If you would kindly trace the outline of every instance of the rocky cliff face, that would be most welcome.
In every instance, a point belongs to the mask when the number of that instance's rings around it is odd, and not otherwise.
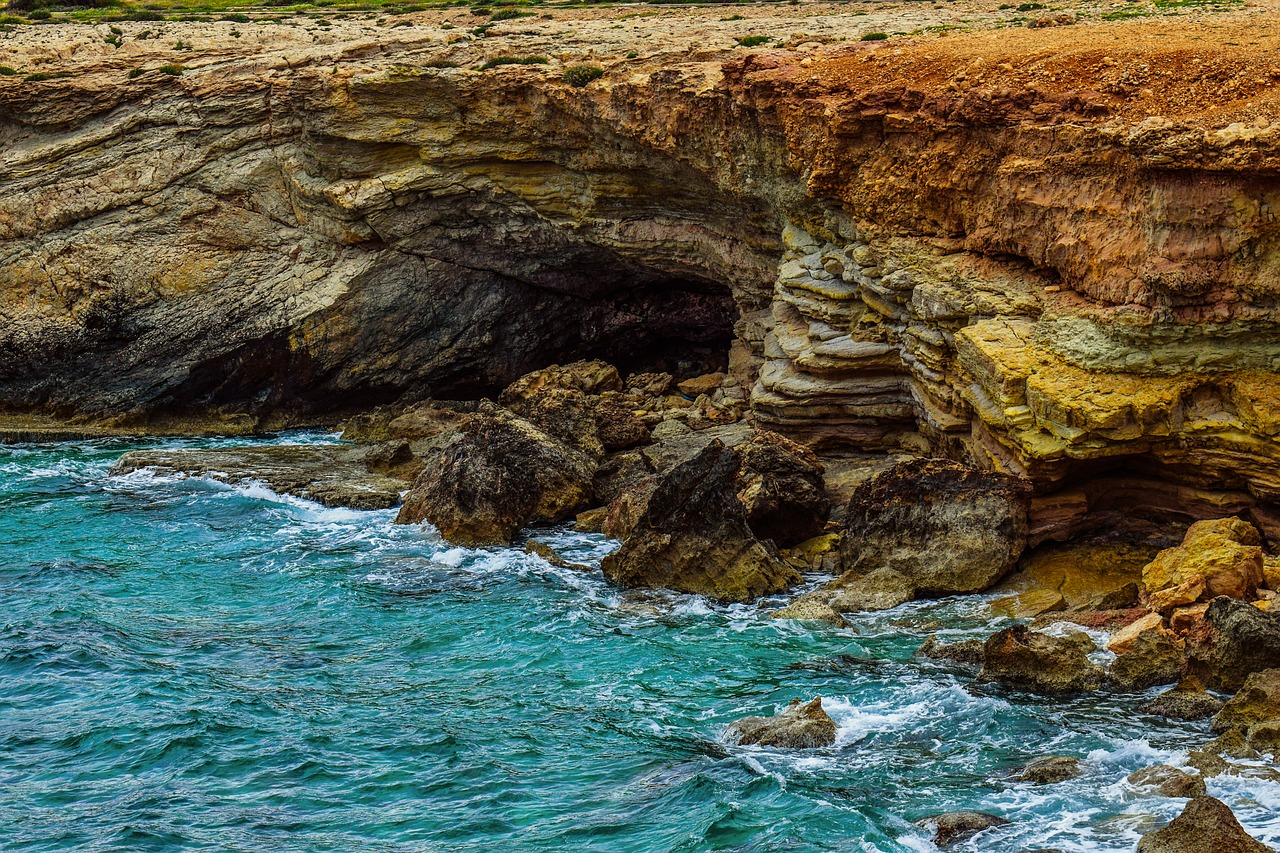
[[[1271,35],[1237,52],[1180,41],[1133,49],[1151,34],[1136,24],[952,38],[745,54],[683,36],[688,50],[608,61],[605,77],[579,90],[560,81],[560,63],[468,70],[492,48],[423,25],[396,34],[256,35],[257,45],[236,45],[215,25],[205,25],[183,76],[127,69],[155,67],[162,54],[129,25],[124,52],[107,55],[92,33],[51,57],[48,44],[26,44],[25,58],[71,69],[76,77],[42,82],[0,76],[0,385],[7,408],[147,425],[194,416],[229,428],[320,419],[395,400],[488,393],[525,371],[557,360],[598,355],[627,368],[710,364],[721,358],[750,387],[758,420],[821,447],[927,449],[1029,477],[1037,487],[1033,537],[1060,537],[1121,512],[1201,517],[1250,512],[1272,537],[1280,533],[1280,335],[1280,119]],[[566,36],[533,32],[492,44],[532,52]],[[1199,68],[1175,90],[1164,68]]]

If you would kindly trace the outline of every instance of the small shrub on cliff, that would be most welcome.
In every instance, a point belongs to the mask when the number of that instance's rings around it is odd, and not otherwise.
[[[772,37],[761,35],[753,35],[737,39],[737,45],[748,48],[758,46],[772,41]]]
[[[236,23],[250,23],[252,19],[248,15],[241,13],[236,13],[224,15],[218,20]]]
[[[27,16],[30,21],[38,21],[49,20],[52,16],[48,10],[38,8],[27,13]]]
[[[172,76],[180,76],[184,73],[185,69],[182,65],[172,64],[167,64],[159,67],[157,70],[161,73]]]
[[[861,41],[878,41],[887,40],[889,37],[887,33],[880,32],[866,33],[861,37]]]
[[[502,9],[492,14],[491,21],[498,21],[518,19],[518,18],[530,16],[532,14],[513,9]]]
[[[564,71],[563,76],[564,81],[570,85],[579,88],[584,87],[593,81],[603,76],[604,72],[599,66],[587,65],[574,65]]]
[[[544,65],[548,63],[547,57],[537,56],[516,57],[510,56],[500,56],[488,60],[478,68],[482,71],[496,67],[508,65]]]
[[[29,23],[26,19],[18,16],[10,15],[0,15],[0,26],[11,25],[21,25]]]
[[[16,69],[6,66],[0,66],[0,76],[14,76],[20,74]]]

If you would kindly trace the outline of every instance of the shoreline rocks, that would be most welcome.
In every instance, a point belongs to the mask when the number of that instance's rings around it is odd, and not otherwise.
[[[1245,832],[1228,806],[1214,798],[1202,795],[1193,797],[1178,817],[1161,829],[1143,835],[1138,844],[1138,853],[1276,853],[1273,849],[1255,840]]]
[[[822,699],[819,697],[803,703],[798,699],[792,700],[784,711],[772,717],[751,716],[734,721],[726,730],[726,737],[740,745],[752,745],[791,749],[811,749],[834,745],[836,736],[836,724],[826,713],[822,706]]]
[[[1047,695],[1056,695],[1096,690],[1103,682],[1106,672],[1086,656],[1097,648],[1087,635],[1080,633],[1059,637],[1031,631],[1023,626],[1016,626],[997,632],[985,642],[983,650],[983,665],[978,677],[978,682],[998,682],[1004,685]]]

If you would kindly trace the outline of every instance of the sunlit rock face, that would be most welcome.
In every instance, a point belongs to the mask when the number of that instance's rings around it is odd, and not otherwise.
[[[436,66],[462,48],[407,34],[401,42],[268,43],[172,78],[150,73],[124,83],[124,61],[86,44],[74,78],[41,84],[0,78],[0,388],[7,408],[154,425],[186,416],[252,427],[315,420],[398,400],[490,394],[526,371],[557,361],[600,356],[627,370],[728,370],[745,386],[759,424],[822,449],[891,449],[950,456],[1030,479],[1036,490],[1028,526],[1032,543],[1138,515],[1168,518],[1247,516],[1273,541],[1280,532],[1280,334],[1280,122],[1224,123],[1207,116],[1139,119],[1099,93],[911,83],[911,45],[898,79],[861,75],[862,55],[834,53],[802,69],[796,54],[710,50],[615,66],[584,90],[565,85],[554,68],[516,67],[486,72]]]

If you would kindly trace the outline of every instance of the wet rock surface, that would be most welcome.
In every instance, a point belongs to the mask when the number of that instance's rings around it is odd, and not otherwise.
[[[1080,759],[1072,756],[1047,756],[1033,760],[1012,777],[1014,781],[1028,782],[1035,785],[1043,785],[1061,782],[1080,776]]]
[[[920,594],[936,595],[975,592],[988,588],[1014,565],[1026,544],[1026,516],[1030,490],[1016,478],[982,472],[945,460],[911,460],[873,477],[853,494],[845,514],[846,533],[841,552],[846,573],[863,574],[876,569],[893,569],[910,580]]]
[[[1271,848],[1255,840],[1245,832],[1228,806],[1216,799],[1206,796],[1196,796],[1187,805],[1180,815],[1167,826],[1143,836],[1138,845],[1138,853],[1240,853],[1275,853]]]
[[[1199,680],[1193,676],[1188,676],[1180,681],[1175,687],[1163,692],[1139,707],[1140,712],[1179,720],[1190,721],[1208,718],[1218,713],[1224,705],[1223,701],[1209,694]]]
[[[1101,668],[1086,656],[1097,648],[1083,632],[1061,637],[1031,631],[1022,626],[1015,626],[996,633],[985,642],[983,666],[978,681],[996,682],[1012,687],[1048,695],[1054,695],[1095,690],[1102,684],[1106,672]]]
[[[1250,604],[1220,596],[1212,601],[1205,612],[1203,622],[1187,635],[1188,672],[1197,676],[1209,689],[1232,691],[1241,688],[1250,674],[1273,668],[1280,659],[1280,616],[1263,612]]]
[[[1126,781],[1138,790],[1174,798],[1187,798],[1204,795],[1206,791],[1205,783],[1202,777],[1171,766],[1162,764],[1138,770],[1128,776]]]
[[[918,826],[935,829],[934,844],[944,848],[962,842],[986,830],[1008,825],[1010,821],[1004,818],[986,813],[965,811],[942,814],[919,821]]]
[[[836,725],[823,709],[821,697],[802,703],[799,699],[793,700],[783,712],[772,717],[747,717],[731,723],[726,731],[726,737],[742,745],[753,745],[792,749],[809,749],[833,745],[836,737]]]
[[[393,465],[401,450],[398,446],[373,448],[341,445],[286,445],[212,450],[146,450],[127,453],[111,467],[112,474],[124,474],[142,469],[206,477],[229,483],[260,482],[275,491],[315,501],[327,506],[360,509],[385,509],[399,505],[401,492],[408,486],[408,480],[382,472]]]
[[[464,426],[456,440],[430,461],[413,485],[398,516],[397,523],[431,522],[449,542],[468,547],[511,543],[519,530],[533,522],[558,522],[572,517],[591,503],[594,462],[582,452],[559,441],[528,422],[492,405],[486,405]]]
[[[602,566],[605,576],[622,587],[665,588],[706,595],[719,601],[751,601],[765,594],[781,592],[799,580],[799,575],[753,535],[747,523],[746,511],[737,495],[737,476],[742,461],[736,450],[714,442],[693,458],[669,472],[657,482],[620,549],[604,559]]]

